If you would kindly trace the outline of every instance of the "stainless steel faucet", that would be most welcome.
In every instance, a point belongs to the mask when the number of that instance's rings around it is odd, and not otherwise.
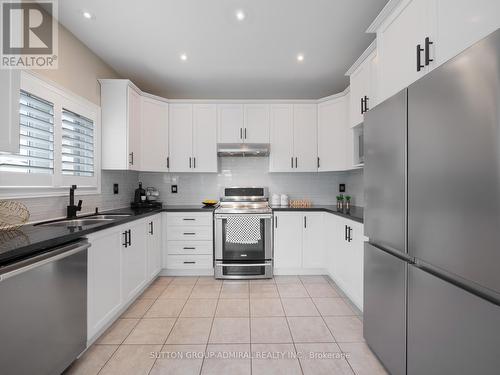
[[[67,217],[68,219],[72,219],[77,217],[76,212],[81,211],[82,205],[82,200],[79,200],[78,204],[79,205],[75,206],[74,201],[74,192],[77,188],[77,185],[72,185],[70,188],[70,195],[69,204],[67,207]]]

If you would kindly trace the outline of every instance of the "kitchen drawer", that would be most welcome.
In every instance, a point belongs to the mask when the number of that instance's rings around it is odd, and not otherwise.
[[[212,226],[168,226],[167,229],[167,240],[180,241],[212,241],[213,237],[213,230]]]
[[[168,255],[213,255],[213,241],[168,241],[167,245]]]
[[[213,217],[212,213],[192,213],[183,212],[179,213],[167,213],[167,226],[213,226]]]
[[[213,255],[167,255],[167,269],[204,269],[213,268]]]

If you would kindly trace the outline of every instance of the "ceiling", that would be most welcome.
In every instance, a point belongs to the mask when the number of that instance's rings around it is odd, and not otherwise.
[[[316,99],[342,91],[348,86],[348,78],[343,75],[375,37],[364,32],[388,0],[141,0],[104,1],[100,0],[59,0],[59,21],[125,78],[129,78],[143,90],[158,95],[174,99]],[[245,19],[239,22],[235,14],[239,9],[245,13]],[[93,15],[90,20],[82,16],[84,10]],[[303,62],[297,61],[298,54],[304,54]],[[179,56],[186,53],[187,59],[183,62]]]

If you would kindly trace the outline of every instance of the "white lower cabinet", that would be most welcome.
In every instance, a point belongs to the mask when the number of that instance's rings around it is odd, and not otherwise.
[[[91,342],[118,317],[121,312],[136,298],[146,285],[157,275],[161,268],[161,252],[162,248],[161,237],[161,213],[109,229],[90,234],[87,238],[91,246],[88,251],[88,276],[87,341]]]
[[[277,272],[293,273],[315,269],[324,269],[324,254],[323,213],[319,212],[276,212],[274,215],[275,226],[274,235],[274,266]]]
[[[213,273],[213,212],[166,212],[165,217],[164,231],[166,238],[166,251],[164,258],[163,268],[166,268],[168,273],[175,275],[182,275],[202,273]]]
[[[363,294],[363,249],[364,245],[363,224],[331,213],[323,212],[289,212],[279,211],[274,213],[274,268],[276,274],[325,274],[330,276],[353,302],[362,310]]]

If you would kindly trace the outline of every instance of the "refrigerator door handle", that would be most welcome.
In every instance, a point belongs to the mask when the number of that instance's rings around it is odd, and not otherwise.
[[[500,295],[496,292],[492,290],[462,279],[440,269],[436,267],[416,259],[415,266],[418,268],[432,275],[449,283],[470,293],[486,300],[500,307]]]
[[[396,257],[410,264],[415,264],[415,259],[407,254],[396,250],[385,247],[369,242],[370,245],[380,250]]]

